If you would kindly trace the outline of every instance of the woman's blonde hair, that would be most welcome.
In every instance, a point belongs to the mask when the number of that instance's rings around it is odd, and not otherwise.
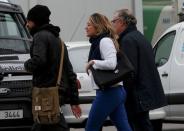
[[[113,40],[116,50],[119,51],[119,45],[117,40],[118,38],[118,36],[115,32],[111,24],[111,23],[106,16],[103,15],[98,13],[95,13],[91,15],[89,19],[89,20],[93,25],[95,28],[97,32],[96,36],[100,35],[101,34],[107,33],[112,40]]]

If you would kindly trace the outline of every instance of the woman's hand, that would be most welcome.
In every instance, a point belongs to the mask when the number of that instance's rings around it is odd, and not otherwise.
[[[73,113],[73,114],[76,118],[80,118],[82,113],[81,109],[79,105],[71,105],[71,109]]]
[[[95,63],[93,60],[91,60],[87,63],[86,68],[86,72],[89,76],[89,70],[91,66]]]

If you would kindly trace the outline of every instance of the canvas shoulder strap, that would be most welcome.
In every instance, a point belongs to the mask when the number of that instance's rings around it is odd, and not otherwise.
[[[62,76],[63,67],[64,53],[64,42],[60,39],[61,46],[61,50],[60,63],[59,72],[58,74],[57,85],[55,86],[60,85],[60,81]]]

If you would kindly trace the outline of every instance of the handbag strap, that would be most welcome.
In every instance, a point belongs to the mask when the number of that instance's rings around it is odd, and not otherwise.
[[[60,39],[61,46],[61,50],[60,63],[59,71],[58,75],[57,84],[56,86],[60,85],[60,81],[62,76],[63,67],[64,53],[64,42]]]

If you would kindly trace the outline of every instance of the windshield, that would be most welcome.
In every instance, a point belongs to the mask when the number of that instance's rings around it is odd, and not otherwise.
[[[15,13],[8,13],[0,12],[0,55],[7,54],[18,54],[29,53],[30,42],[29,41],[26,31],[26,29],[22,23],[21,25],[20,19],[20,15],[18,15]]]

